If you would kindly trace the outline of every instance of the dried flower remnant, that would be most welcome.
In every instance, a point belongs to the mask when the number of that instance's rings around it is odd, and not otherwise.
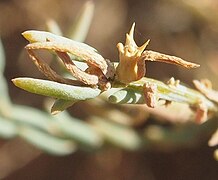
[[[213,102],[218,103],[218,92],[212,89],[212,85],[211,81],[208,80],[208,79],[204,79],[200,81],[196,80],[193,80],[193,82],[197,90],[198,90],[203,94],[209,99],[212,101],[215,101]],[[197,109],[196,120],[196,121],[200,123],[204,122],[207,118],[207,114],[208,110],[203,103],[199,103],[199,108]]]
[[[157,92],[158,94],[157,85],[155,84],[149,83],[145,83],[143,87],[144,95],[147,106],[152,108],[156,107],[158,99],[158,96]]]
[[[119,57],[120,61],[116,70],[116,79],[120,82],[126,84],[140,79],[145,76],[146,70],[145,65],[145,61],[156,61],[168,63],[182,66],[188,68],[194,68],[199,67],[199,65],[194,63],[188,62],[182,59],[177,57],[164,54],[157,52],[145,50],[149,42],[149,40],[146,42],[140,47],[137,46],[133,38],[134,32],[135,23],[133,23],[130,32],[126,34],[126,41],[124,46],[122,43],[118,43],[117,46],[119,53]]]
[[[180,80],[175,80],[174,76],[173,78],[172,76],[167,83],[168,86],[171,86],[178,87],[180,83]]]
[[[174,76],[173,78],[172,76],[167,82],[166,84],[170,87],[176,87],[177,88],[180,84],[180,80],[175,80]],[[172,101],[166,100],[164,105],[166,106],[166,107],[172,103]]]
[[[196,111],[196,114],[195,119],[196,123],[199,123],[200,124],[206,121],[208,117],[207,114],[208,116],[208,109],[206,105],[202,102],[200,102],[198,106],[199,106]]]

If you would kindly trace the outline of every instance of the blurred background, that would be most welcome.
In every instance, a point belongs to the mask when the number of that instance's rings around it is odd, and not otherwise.
[[[147,62],[147,77],[165,81],[172,77],[179,79],[188,86],[193,87],[192,80],[206,78],[211,80],[214,88],[218,89],[218,4],[217,0],[204,0],[200,1],[186,0],[93,0],[95,7],[93,19],[85,43],[95,47],[104,57],[113,61],[118,61],[117,42],[125,42],[125,33],[128,32],[133,22],[136,22],[135,38],[138,45],[143,44],[146,40],[151,39],[148,49],[168,54],[175,55],[184,59],[201,65],[199,69],[189,70],[166,64]],[[109,145],[99,151],[89,152],[78,150],[72,154],[61,157],[47,154],[36,148],[20,138],[13,138],[9,140],[0,139],[0,178],[9,180],[18,179],[100,179],[128,179],[207,179],[218,179],[217,161],[213,157],[214,148],[208,147],[207,143],[212,132],[208,132],[197,137],[199,143],[192,142],[187,146],[176,146],[176,148],[167,148],[155,147],[144,150],[128,151],[118,147]],[[0,34],[5,51],[6,63],[4,74],[7,80],[9,88],[9,93],[13,103],[44,109],[44,98],[18,89],[11,82],[12,78],[23,76],[44,78],[31,61],[23,49],[27,43],[21,35],[23,31],[32,29],[39,30],[46,30],[46,22],[51,19],[56,21],[60,27],[64,35],[68,34],[79,11],[87,1],[69,0],[60,1],[56,0],[18,0],[0,0]],[[156,123],[164,127],[173,126],[167,121],[158,121],[156,116],[145,115],[145,111],[138,107],[134,109],[126,108],[134,115],[140,116],[141,120],[131,124],[133,128],[140,130],[151,124]],[[96,109],[91,109],[92,105],[82,102],[75,105],[68,110],[72,116],[85,120],[89,113],[96,112]]]

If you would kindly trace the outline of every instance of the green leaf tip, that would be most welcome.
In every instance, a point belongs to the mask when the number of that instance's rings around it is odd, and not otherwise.
[[[55,115],[63,111],[74,104],[75,102],[76,104],[77,100],[72,101],[60,99],[57,99],[54,103],[51,109],[51,114],[54,115]]]
[[[70,29],[69,37],[74,40],[81,42],[83,42],[86,38],[87,35],[90,28],[91,23],[93,18],[94,12],[94,7],[95,9],[94,2],[92,1],[87,1],[84,5],[76,19],[75,23],[73,25]]]
[[[58,24],[55,20],[51,19],[49,19],[49,21],[48,19],[46,23],[48,31],[52,33],[57,35],[62,36],[63,34]]]

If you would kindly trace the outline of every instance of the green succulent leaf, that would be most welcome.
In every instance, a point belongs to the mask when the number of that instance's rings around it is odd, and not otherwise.
[[[0,115],[5,116],[3,117],[8,117],[10,115],[11,109],[12,106],[10,97],[8,93],[8,88],[6,79],[4,78],[2,74],[0,74],[0,84],[1,82],[0,87]]]
[[[70,49],[74,52],[73,48],[74,49],[78,49],[78,51],[82,49],[84,51],[85,49],[91,51],[96,51],[96,49],[86,44],[69,39],[58,35],[52,34],[53,33],[42,31],[30,30],[22,33],[23,36],[31,43],[37,43],[48,42],[49,39],[49,42],[55,42],[60,44],[61,45]],[[73,52],[72,54],[74,54]]]
[[[17,127],[12,121],[5,119],[1,117],[0,118],[0,137],[8,139],[6,138],[12,138],[16,136],[17,134]]]
[[[19,136],[23,138],[30,143],[34,145],[38,148],[42,149],[42,150],[47,152],[51,154],[58,155],[65,155],[73,153],[77,148],[75,144],[70,140],[62,139],[58,137],[52,136],[51,135],[46,133],[46,132],[41,131],[34,128],[34,129],[30,127],[26,126],[21,126],[19,132]]]
[[[26,106],[19,105],[15,105],[14,104],[13,109],[10,114],[10,119],[14,122],[18,124],[20,124],[33,127],[33,128],[37,128],[54,134],[57,130],[56,127],[53,122],[53,118],[51,115],[44,112],[35,108],[30,107]]]
[[[29,92],[37,94],[65,100],[73,101],[78,100],[78,101],[83,100],[85,100],[97,97],[101,92],[99,89],[96,89],[88,87],[82,87],[63,84],[51,81],[38,79],[30,78],[16,78],[11,81],[16,85],[16,86]]]
[[[81,146],[88,147],[94,149],[96,149],[100,147],[102,145],[103,141],[101,135],[95,131],[95,130],[92,126],[87,123],[75,118],[70,116],[67,112],[63,112],[56,115],[54,116],[56,124],[59,127],[60,131],[68,137],[71,138],[77,142],[79,142]]]
[[[70,38],[77,41],[82,42],[84,41],[88,33],[90,25],[91,25],[92,20],[94,12],[94,3],[91,1],[87,1],[89,2],[86,2],[81,10],[81,11],[78,15],[75,22],[71,28],[70,27],[69,38]]]
[[[63,111],[74,104],[75,102],[76,104],[77,100],[70,101],[68,100],[59,99],[55,100],[55,101],[51,109],[52,116],[53,115],[55,115]]]
[[[144,131],[144,139],[150,143],[150,145],[155,145],[155,147],[161,148],[178,147],[182,147],[195,146],[197,142],[198,143],[202,141],[202,137],[201,139],[197,138],[202,134],[206,135],[204,136],[205,140],[210,136],[211,136],[212,132],[215,132],[217,128],[218,122],[217,118],[213,118],[204,123],[205,124],[197,125],[193,122],[189,122],[187,123],[182,125],[171,127],[165,127],[158,125],[151,125],[147,127]]]
[[[10,112],[11,102],[8,92],[8,88],[6,80],[3,74],[5,66],[5,55],[3,45],[1,39],[0,40],[0,115],[2,115],[6,117],[8,116]]]
[[[142,96],[142,92],[138,89],[129,88],[126,88],[119,90],[115,92],[111,95],[110,95],[108,99],[109,101],[109,102],[117,104],[141,104],[146,103],[143,94]]]
[[[63,34],[58,24],[55,20],[51,19],[46,22],[46,23],[48,31],[52,33],[57,35],[62,36]]]
[[[102,119],[98,117],[92,117],[90,120],[91,122],[95,127],[97,131],[99,131],[100,135],[101,133],[106,140],[107,138],[107,141],[115,145],[131,151],[142,148],[143,142],[138,133],[132,129],[118,124],[113,123],[113,122]]]
[[[3,45],[0,37],[0,74],[3,73],[5,66],[5,55]]]

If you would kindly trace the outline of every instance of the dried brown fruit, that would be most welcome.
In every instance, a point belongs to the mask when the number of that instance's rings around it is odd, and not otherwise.
[[[124,46],[122,43],[118,43],[117,46],[119,53],[119,57],[120,61],[118,66],[116,70],[116,79],[121,82],[125,84],[138,80],[145,76],[146,70],[145,65],[145,61],[156,61],[173,64],[182,66],[188,68],[194,68],[199,67],[199,65],[194,63],[188,62],[182,59],[177,57],[164,54],[158,52],[145,50],[149,42],[149,40],[146,42],[140,47],[137,46],[135,42],[133,37],[134,31],[135,23],[134,23],[131,28],[130,32],[126,34],[126,41]]]
[[[130,32],[126,34],[126,41],[124,46],[122,43],[118,43],[117,46],[119,53],[119,63],[117,68],[116,69],[116,79],[120,82],[127,84],[133,81],[135,81],[140,79],[143,77],[144,77],[146,71],[145,67],[145,63],[143,59],[142,58],[142,54],[149,42],[149,40],[140,47],[137,46],[135,42],[133,37],[134,31],[135,23],[134,23],[131,28]]]

